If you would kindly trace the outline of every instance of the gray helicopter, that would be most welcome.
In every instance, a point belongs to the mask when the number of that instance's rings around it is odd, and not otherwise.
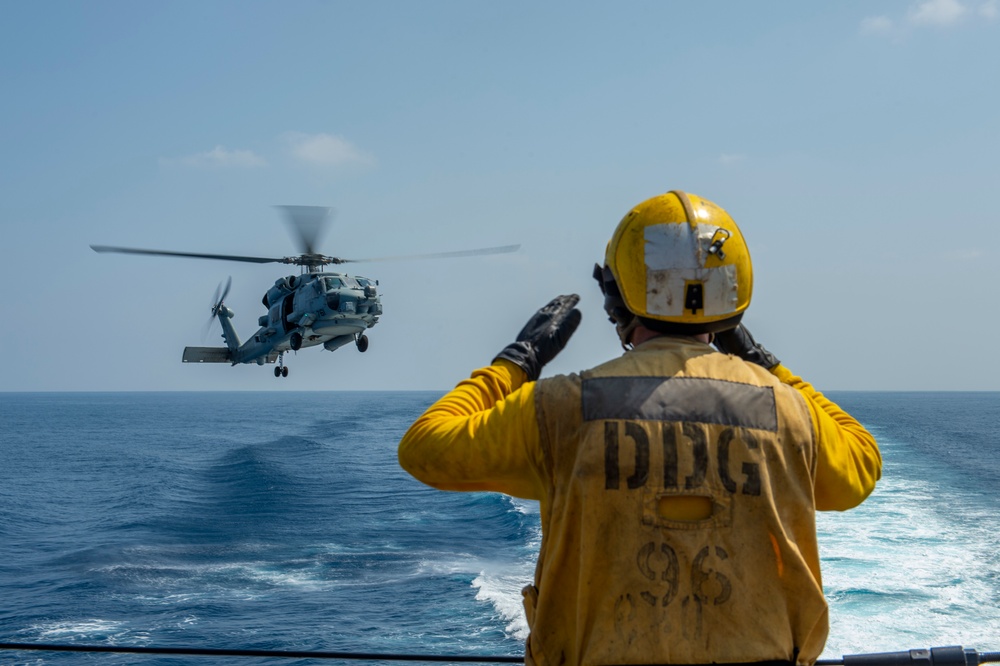
[[[279,278],[264,295],[262,301],[267,313],[258,318],[259,329],[249,340],[242,342],[231,321],[235,313],[224,304],[231,286],[231,278],[217,289],[211,310],[211,321],[218,317],[226,347],[185,347],[182,358],[184,363],[278,364],[274,369],[274,377],[288,377],[288,368],[284,363],[284,353],[318,345],[331,352],[353,341],[360,352],[368,350],[369,341],[365,331],[375,325],[383,311],[376,280],[360,276],[322,270],[324,266],[351,263],[458,257],[514,252],[521,246],[515,245],[459,251],[362,259],[347,259],[323,255],[316,251],[317,242],[328,224],[331,208],[308,206],[279,206],[286,214],[301,251],[297,256],[273,258],[166,251],[98,245],[89,246],[97,252],[200,258],[255,263],[281,263],[301,266],[301,274]]]

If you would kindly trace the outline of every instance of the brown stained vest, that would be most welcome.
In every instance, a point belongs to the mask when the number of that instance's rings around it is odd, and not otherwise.
[[[813,483],[816,455],[810,414],[800,395],[765,371],[686,338],[658,338],[587,373],[541,380],[535,390],[541,441],[553,488],[541,507],[543,536],[534,585],[524,591],[530,630],[526,661],[542,665],[746,662],[781,659],[811,664],[822,650],[828,630],[827,607],[821,587],[814,517]]]

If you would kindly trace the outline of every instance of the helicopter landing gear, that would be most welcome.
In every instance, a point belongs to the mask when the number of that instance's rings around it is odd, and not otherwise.
[[[274,369],[274,375],[276,378],[281,377],[287,377],[289,372],[289,368],[283,365],[283,353],[279,353],[278,358],[278,365]]]
[[[362,334],[357,338],[356,343],[359,352],[364,352],[368,349],[369,343],[367,336]]]
[[[297,332],[292,333],[289,340],[289,344],[292,350],[295,351],[299,350],[301,348],[303,340],[301,333]]]

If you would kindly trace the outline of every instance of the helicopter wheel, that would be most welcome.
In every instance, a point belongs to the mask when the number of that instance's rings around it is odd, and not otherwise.
[[[300,349],[302,345],[303,339],[302,335],[298,332],[294,332],[290,337],[289,344],[292,350],[296,351]]]
[[[362,335],[356,340],[357,347],[359,352],[364,352],[368,349],[369,341],[366,335]]]
[[[282,374],[282,368],[280,367],[275,367],[274,370],[274,376],[279,378]]]
[[[283,377],[287,377],[289,372],[288,366],[284,366],[286,367],[281,368],[281,376]]]

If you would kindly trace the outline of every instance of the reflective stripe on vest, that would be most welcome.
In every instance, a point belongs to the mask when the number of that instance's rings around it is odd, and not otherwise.
[[[583,421],[612,420],[641,420],[675,422],[693,422],[749,428],[777,432],[778,420],[773,388],[707,378],[675,377],[669,378],[613,376],[584,379],[582,385]]]

